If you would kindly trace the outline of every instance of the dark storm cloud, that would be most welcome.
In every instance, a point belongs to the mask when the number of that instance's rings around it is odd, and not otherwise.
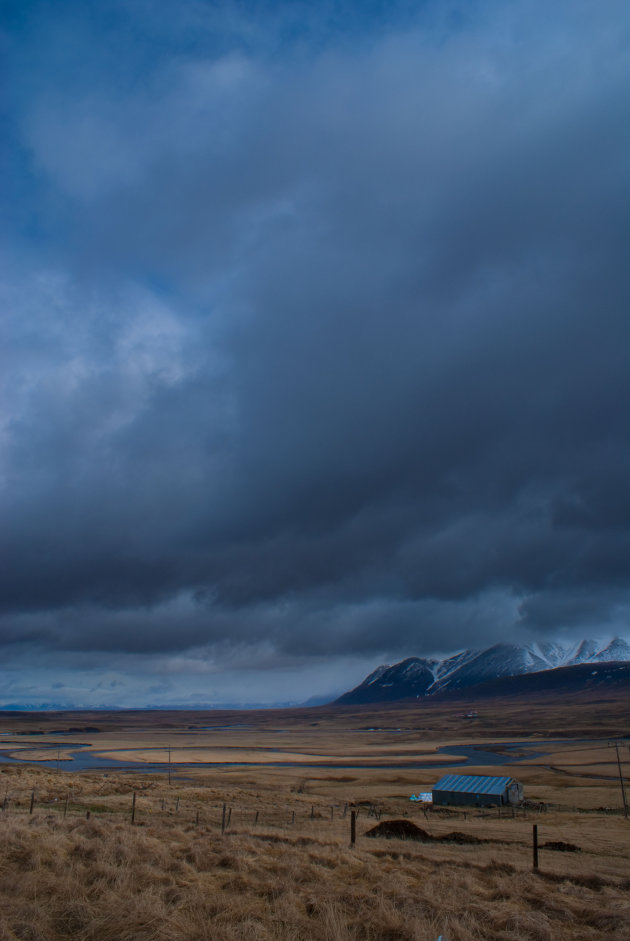
[[[340,32],[313,15],[297,41],[284,6],[265,24],[241,6],[224,5],[219,32],[207,26],[208,6],[184,3],[179,32],[132,39],[134,27],[154,21],[150,3],[139,13],[115,8],[123,30],[119,74],[109,77],[116,33],[105,33],[93,64],[77,50],[98,46],[94,23],[76,11],[54,27],[86,78],[78,86],[62,68],[22,77],[12,126],[25,163],[17,168],[13,219],[23,220],[4,279],[13,348],[6,395],[12,414],[4,432],[8,457],[2,640],[81,651],[165,652],[211,645],[271,643],[279,658],[391,650],[413,653],[480,643],[521,630],[625,629],[630,586],[629,419],[630,277],[627,11],[622,4],[540,6],[483,4],[463,20],[430,3],[413,23],[407,7],[384,28],[381,16],[359,34],[351,15]],[[26,34],[34,52],[44,47],[36,14]]]

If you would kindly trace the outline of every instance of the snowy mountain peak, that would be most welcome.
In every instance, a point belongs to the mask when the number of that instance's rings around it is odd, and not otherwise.
[[[385,664],[378,667],[364,680],[364,684],[369,686],[377,682],[383,675],[386,671],[390,669],[390,664]]]
[[[440,660],[411,657],[396,664],[379,666],[358,687],[339,698],[338,703],[372,702],[424,696],[446,691],[465,688],[494,679],[547,671],[566,666],[576,666],[586,663],[600,663],[618,661],[630,661],[630,644],[619,637],[607,641],[584,640],[565,644],[543,641],[521,644],[498,643],[484,650],[464,650]]]
[[[471,650],[467,649],[449,657],[441,661],[435,661],[434,676],[436,680],[444,680],[463,665],[475,659],[480,654],[479,650]]]
[[[616,637],[611,640],[608,644],[598,651],[596,655],[593,657],[593,661],[600,662],[623,661],[630,660],[630,645],[623,639]]]

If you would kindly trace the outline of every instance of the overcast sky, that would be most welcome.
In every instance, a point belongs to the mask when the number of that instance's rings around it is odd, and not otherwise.
[[[2,148],[2,561],[0,631],[0,703],[133,705],[297,701],[347,690],[383,661],[511,641],[630,634],[630,8],[626,0],[430,0],[411,2],[226,0],[3,0],[1,34],[5,92],[0,117]]]

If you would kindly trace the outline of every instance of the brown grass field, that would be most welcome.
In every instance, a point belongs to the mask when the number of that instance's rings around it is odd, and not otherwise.
[[[615,750],[608,743],[629,735],[630,692],[598,693],[598,700],[587,694],[563,700],[461,702],[249,712],[5,713],[0,717],[0,750],[20,761],[0,765],[0,941],[191,939],[424,941],[482,939],[556,941],[567,939],[630,938],[630,822],[624,816]],[[449,760],[452,770],[513,775],[524,783],[527,800],[544,803],[546,810],[459,808],[424,810],[408,796],[431,787],[445,769],[429,765]],[[523,743],[508,753],[514,763],[493,767],[463,765],[456,755],[437,754],[438,747],[480,745],[501,751],[501,743]],[[422,841],[366,837],[375,824],[402,819],[415,823],[428,837]],[[71,772],[71,753],[80,752],[137,763],[130,771],[118,766]],[[539,870],[532,869],[532,825],[539,827]],[[350,814],[358,811],[356,845],[350,846]],[[627,743],[620,748],[623,773],[630,767]],[[580,850],[567,853],[544,844],[572,844]],[[47,768],[32,762],[43,757],[53,761]]]

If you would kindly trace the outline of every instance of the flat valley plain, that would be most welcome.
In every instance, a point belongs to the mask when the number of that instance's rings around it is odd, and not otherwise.
[[[401,941],[492,939],[625,939],[630,937],[630,822],[624,815],[617,751],[630,798],[630,690],[599,690],[563,697],[431,700],[387,705],[256,711],[65,713],[3,713],[0,717],[0,749],[7,760],[0,765],[0,940],[108,939],[295,939]],[[409,800],[412,794],[428,791],[445,771],[514,776],[524,784],[527,808],[427,808]],[[418,828],[417,839],[367,835],[370,830],[401,820]],[[532,826],[538,826],[539,867],[533,870]],[[351,846],[350,819],[356,813],[356,843]]]

